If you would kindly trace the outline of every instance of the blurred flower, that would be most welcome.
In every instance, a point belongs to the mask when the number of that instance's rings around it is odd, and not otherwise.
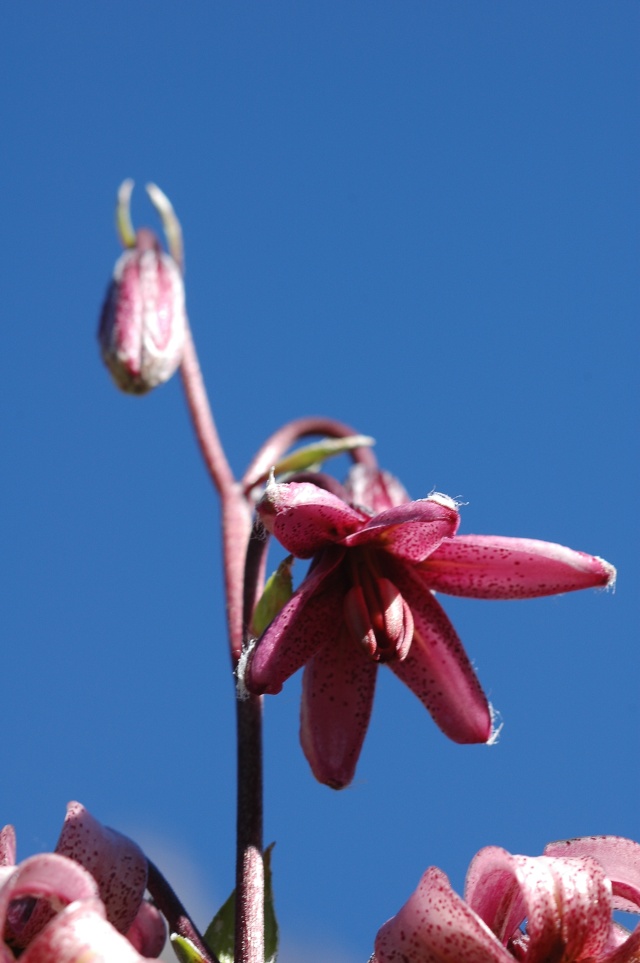
[[[103,359],[117,385],[125,392],[142,394],[171,378],[181,361],[186,329],[185,295],[181,271],[171,256],[162,251],[158,240],[151,230],[140,229],[135,236],[135,247],[125,251],[117,261],[101,314],[98,336]]]
[[[444,733],[458,743],[486,742],[491,738],[492,712],[462,645],[432,591],[492,599],[525,598],[611,584],[616,571],[600,559],[543,541],[487,536],[456,536],[460,516],[455,502],[439,493],[411,502],[399,482],[391,476],[360,465],[351,471],[343,499],[311,483],[269,484],[257,508],[265,527],[297,558],[314,558],[306,579],[258,641],[247,662],[244,684],[254,693],[276,693],[293,673],[305,664],[301,716],[301,744],[317,779],[337,789],[346,786],[352,779],[370,718],[378,663],[384,662],[421,700]]]
[[[21,951],[20,960],[50,962],[108,960],[136,963],[144,958],[156,958],[162,950],[166,935],[165,923],[157,910],[143,899],[147,880],[147,862],[142,852],[131,840],[101,825],[78,803],[69,803],[65,821],[55,853],[35,856],[15,867],[15,835],[12,827],[5,827],[0,836],[0,925],[3,943]],[[0,963],[6,959],[0,954]]]
[[[378,932],[373,960],[377,963],[509,963],[617,963],[636,963],[640,958],[640,925],[631,934],[613,920],[613,910],[640,913],[640,846],[630,840],[611,836],[570,840],[548,845],[543,856],[533,858],[511,854],[495,846],[482,849],[470,864],[466,882],[464,902],[451,888],[446,875],[433,866],[425,872],[416,891],[395,917],[388,921]]]

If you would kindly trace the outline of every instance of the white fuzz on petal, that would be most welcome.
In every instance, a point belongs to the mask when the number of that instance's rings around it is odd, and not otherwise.
[[[426,500],[435,502],[442,506],[456,511],[461,503],[440,492],[433,491],[428,496]]]
[[[489,746],[493,746],[498,743],[504,723],[498,710],[494,709],[493,705],[489,702],[489,709],[491,721],[491,734],[486,744]]]

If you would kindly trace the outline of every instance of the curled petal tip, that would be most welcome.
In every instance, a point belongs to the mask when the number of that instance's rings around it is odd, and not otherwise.
[[[181,226],[170,200],[158,186],[153,183],[148,183],[145,188],[150,199],[161,219],[167,240],[170,253],[181,269],[183,269],[183,247]]]
[[[130,178],[124,180],[118,189],[116,211],[116,225],[118,234],[122,243],[125,248],[133,248],[136,244],[136,234],[131,220],[130,211],[130,200],[134,185],[134,181]]]

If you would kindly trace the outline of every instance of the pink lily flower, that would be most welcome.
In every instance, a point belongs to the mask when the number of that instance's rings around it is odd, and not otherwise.
[[[48,899],[19,899],[13,894],[3,924],[4,939],[20,950],[28,948],[21,958],[27,960],[32,947],[56,946],[69,938],[68,933],[96,934],[96,947],[102,946],[97,934],[103,934],[107,946],[126,944],[127,954],[112,959],[137,961],[144,958],[156,958],[162,950],[166,937],[165,923],[157,909],[144,900],[147,878],[147,861],[139,847],[125,836],[103,826],[78,802],[68,804],[65,820],[55,853],[32,857],[46,868],[48,859],[59,867],[66,867],[66,878],[89,880],[90,887],[66,898],[52,900],[48,892],[43,893]],[[0,831],[0,882],[4,873],[10,877],[17,872],[15,865],[15,835],[11,826]],[[72,901],[88,899],[92,905],[60,914],[61,906]],[[52,949],[53,956],[42,956],[42,960],[57,959]],[[27,894],[32,897],[40,895],[36,889]],[[17,870],[31,863],[28,859]],[[77,946],[84,946],[83,935]]]
[[[0,868],[0,963],[14,963],[15,917],[36,900],[35,906],[47,905],[50,919],[19,955],[22,963],[144,963],[145,958],[106,919],[106,911],[98,895],[98,884],[85,869],[69,858],[56,854],[39,854],[14,867],[4,857]],[[15,837],[11,827],[5,827],[0,842],[2,856],[11,859],[15,849]]]
[[[348,785],[353,777],[370,718],[378,665],[384,662],[420,699],[444,733],[458,743],[485,743],[492,738],[492,712],[468,658],[434,591],[477,598],[498,599],[527,598],[613,584],[615,569],[601,559],[557,545],[529,539],[456,535],[460,516],[455,502],[440,493],[412,502],[394,477],[358,464],[350,473],[343,498],[308,482],[269,485],[256,508],[264,525],[294,557],[313,559],[309,572],[295,594],[265,631],[248,657],[243,681],[250,692],[276,694],[288,678],[305,665],[301,713],[301,744],[317,780],[337,789]]]
[[[640,913],[640,846],[630,840],[611,836],[569,840],[548,845],[542,857],[515,856],[495,846],[482,849],[469,866],[463,900],[451,889],[447,876],[434,866],[428,869],[407,904],[378,931],[372,963],[498,963],[634,963],[640,961],[640,925],[631,934],[613,920],[613,910]]]

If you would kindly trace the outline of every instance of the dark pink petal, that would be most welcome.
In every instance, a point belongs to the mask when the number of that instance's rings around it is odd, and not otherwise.
[[[21,956],[21,963],[143,963],[143,958],[129,941],[121,935],[104,918],[103,906],[97,899],[74,903],[54,918]]]
[[[345,485],[349,501],[358,507],[366,508],[375,514],[390,508],[401,505],[410,501],[409,496],[399,480],[389,473],[358,463],[352,467],[348,475]]]
[[[465,897],[468,904],[504,944],[517,933],[518,926],[525,920],[528,939],[527,963],[543,963],[547,960],[575,961],[599,958],[607,943],[611,921],[611,888],[601,868],[593,859],[557,859],[544,856],[534,858],[512,855],[497,847],[488,847],[478,853],[470,867],[465,888]]]
[[[459,515],[453,502],[444,496],[433,496],[423,500],[411,502],[382,512],[371,519],[358,531],[342,539],[344,546],[353,547],[358,545],[373,544],[397,557],[415,562],[422,562],[436,549],[443,539],[454,535],[459,523]]]
[[[342,542],[345,537],[361,528],[367,519],[366,515],[352,508],[335,495],[313,484],[304,482],[268,485],[256,508],[264,525],[290,553],[299,558],[309,558],[328,545]]]
[[[125,935],[127,939],[143,957],[157,958],[161,953],[166,941],[167,928],[163,917],[155,906],[144,900],[134,922]]]
[[[393,579],[411,609],[414,621],[414,637],[406,658],[402,661],[389,662],[389,667],[421,700],[443,732],[457,743],[486,743],[491,735],[491,713],[488,703],[458,636],[442,608],[430,592],[426,591],[406,566],[397,566]]]
[[[100,896],[106,907],[107,919],[122,933],[126,932],[135,920],[145,892],[147,879],[147,862],[143,853],[133,841],[113,830],[103,826],[79,803],[71,802],[68,806],[64,825],[55,851],[72,859],[91,873],[98,884]]]
[[[375,943],[375,956],[378,963],[513,963],[513,958],[477,916],[452,889],[445,874],[432,866],[424,874],[416,890],[397,915],[387,922],[378,932]]]
[[[367,658],[344,632],[332,641],[320,648],[305,668],[301,708],[301,744],[314,774],[319,781],[335,789],[340,789],[348,785],[352,780],[368,726],[373,702],[377,666]]]
[[[309,573],[297,591],[262,635],[250,656],[244,681],[249,691],[258,694],[264,693],[275,694],[280,691],[284,682],[307,662],[318,649],[337,637],[343,624],[343,600],[345,589],[337,577],[331,577],[344,556],[342,550],[335,549],[324,552],[320,561]]]
[[[596,860],[612,883],[614,897],[613,904],[615,909],[635,913],[640,912],[640,844],[622,837],[610,836],[596,836],[571,839],[550,843],[545,849],[545,855],[561,857],[591,857]]]
[[[420,567],[426,582],[432,589],[454,595],[487,599],[519,599],[550,595],[587,588],[612,585],[615,580],[615,568],[603,560],[553,543],[530,539],[493,536],[464,535],[444,540]]]

